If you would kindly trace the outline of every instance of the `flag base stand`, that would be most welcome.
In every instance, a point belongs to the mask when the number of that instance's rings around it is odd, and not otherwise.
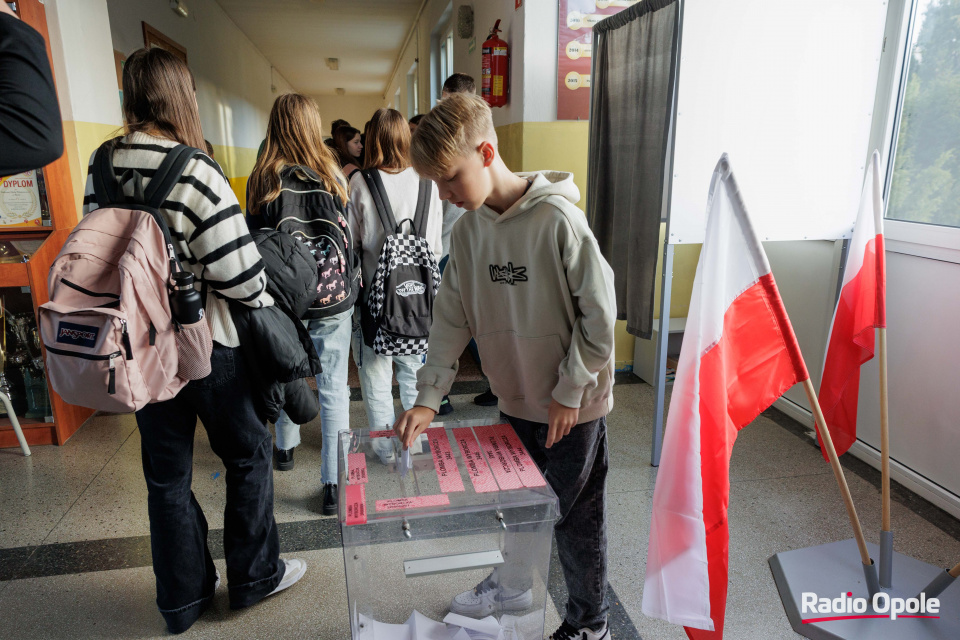
[[[939,596],[940,604],[939,613],[898,614],[896,621],[889,618],[889,610],[884,614],[873,609],[856,541],[852,539],[776,554],[769,559],[770,568],[778,588],[785,611],[794,631],[813,640],[901,640],[905,638],[921,638],[925,640],[960,639],[960,619],[955,615],[960,608],[960,587],[945,589]],[[891,598],[914,599],[932,580],[945,573],[944,569],[898,553],[893,553],[894,587],[880,590]],[[804,592],[815,593],[817,598],[837,599],[851,592],[853,597],[868,599],[866,612],[829,613],[802,611],[802,596]],[[802,621],[863,615],[884,615],[884,617],[807,622]],[[878,546],[867,542],[872,557],[878,557]],[[907,615],[935,615],[940,619],[902,617]]]

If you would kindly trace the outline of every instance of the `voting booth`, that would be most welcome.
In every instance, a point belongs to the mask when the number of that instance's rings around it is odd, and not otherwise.
[[[392,431],[355,430],[341,433],[339,472],[339,514],[344,555],[350,621],[353,640],[465,640],[472,638],[527,640],[542,639],[554,524],[558,514],[558,500],[510,425],[475,420],[433,424],[406,453]],[[473,588],[486,579],[486,588],[501,588],[511,598],[487,598],[469,617],[450,612],[451,598]]]

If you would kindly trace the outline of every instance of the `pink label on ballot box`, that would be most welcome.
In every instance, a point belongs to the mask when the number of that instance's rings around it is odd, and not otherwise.
[[[470,428],[462,427],[451,430],[459,447],[476,493],[496,492],[498,488],[497,484],[481,453],[479,444]]]
[[[346,525],[366,524],[367,520],[365,489],[365,485],[361,484],[353,484],[345,486],[345,521]]]
[[[508,454],[524,486],[529,488],[545,486],[546,482],[532,458],[513,429],[509,424],[502,424],[491,427]]]
[[[443,427],[434,427],[426,430],[442,493],[466,491],[445,430]]]
[[[496,432],[492,426],[475,427],[476,435],[490,464],[497,482],[502,490],[510,490],[522,488],[523,484],[507,454],[506,448],[501,443]]]
[[[447,495],[443,494],[436,494],[438,495],[423,496],[408,498],[400,498],[381,500],[377,500],[375,504],[376,511],[387,511],[407,509],[427,507],[449,505],[449,499]]]
[[[393,430],[380,430],[376,431],[369,431],[369,438],[380,438],[384,437],[388,438],[396,435]]]
[[[350,453],[348,456],[348,484],[363,484],[368,482],[368,476],[367,472],[366,459],[364,453]]]

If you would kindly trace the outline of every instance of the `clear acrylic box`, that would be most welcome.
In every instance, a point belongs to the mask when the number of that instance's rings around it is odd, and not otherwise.
[[[432,424],[404,456],[392,431],[354,430],[340,433],[339,510],[352,636],[354,640],[452,640],[487,637],[469,625],[444,624],[453,597],[487,580],[487,586],[502,590],[500,598],[486,597],[468,617],[485,620],[472,626],[497,625],[487,629],[494,640],[542,639],[553,531],[558,514],[558,500],[510,425],[473,420]]]

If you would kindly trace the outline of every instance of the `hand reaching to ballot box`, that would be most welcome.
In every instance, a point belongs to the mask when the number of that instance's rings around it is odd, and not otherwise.
[[[404,412],[398,419],[393,428],[404,449],[409,448],[415,439],[427,429],[436,415],[436,412],[427,407],[421,406],[416,406]]]

